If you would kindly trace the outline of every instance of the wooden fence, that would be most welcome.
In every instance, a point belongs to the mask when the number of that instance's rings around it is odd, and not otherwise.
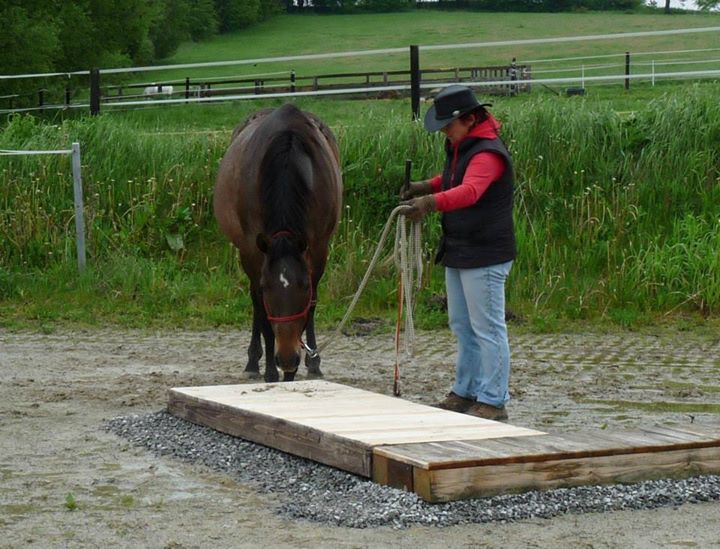
[[[152,97],[165,98],[172,97],[177,98],[208,97],[252,93],[258,95],[266,93],[288,93],[356,88],[364,90],[368,88],[411,84],[412,70],[395,70],[329,74],[301,76],[292,71],[283,76],[217,79],[208,80],[198,79],[170,80],[161,82],[105,86],[101,90],[101,103]],[[454,82],[507,81],[507,84],[475,88],[481,93],[488,95],[513,95],[530,91],[530,83],[514,83],[515,80],[529,80],[531,76],[531,66],[510,64],[506,66],[438,68],[418,71],[422,84]],[[399,96],[408,94],[400,91],[389,92],[382,90],[376,94],[383,96]],[[149,94],[144,90],[157,87],[157,93]],[[362,91],[363,95],[373,95],[372,91]]]

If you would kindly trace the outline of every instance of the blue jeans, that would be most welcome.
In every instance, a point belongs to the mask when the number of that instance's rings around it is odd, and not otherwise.
[[[449,326],[457,339],[458,347],[455,382],[452,391],[459,396],[499,407],[509,400],[510,353],[505,318],[505,282],[513,265],[512,261],[501,264],[471,269],[445,268],[448,304]]]

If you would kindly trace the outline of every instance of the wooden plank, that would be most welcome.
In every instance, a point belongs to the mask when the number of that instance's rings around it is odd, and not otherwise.
[[[654,429],[659,428],[669,431],[686,434],[707,439],[720,439],[720,424],[715,425],[695,424],[690,424],[676,425],[653,426]]]
[[[274,417],[370,445],[409,443],[423,441],[497,438],[508,436],[529,436],[541,434],[536,431],[435,408],[392,397],[324,381],[317,380],[300,382],[177,388],[172,390],[176,395],[181,393],[200,401],[212,402],[245,411]]]
[[[716,474],[720,472],[720,453],[716,447],[637,454],[625,454],[573,459],[565,459],[536,462],[524,462],[485,466],[429,470],[415,468],[415,492],[424,499],[431,502],[440,502],[477,497],[483,497],[505,493],[572,486],[632,482],[659,478],[682,477],[700,474]]]
[[[373,480],[380,484],[412,492],[414,490],[413,467],[409,464],[393,460],[379,456],[373,458]]]
[[[720,439],[720,423],[711,426],[709,425],[689,424],[691,425],[686,424],[681,426],[673,425],[673,428],[705,436],[713,436]]]
[[[286,420],[249,412],[226,405],[195,398],[178,391],[170,390],[168,410],[171,414],[197,424],[207,426],[222,432],[271,447],[364,476],[370,477],[372,473],[372,459],[370,446],[361,442],[351,440],[300,425],[292,424]]]
[[[648,453],[699,448],[720,448],[720,437],[714,438],[688,434],[683,437],[672,437],[663,433],[662,428],[658,427],[651,432],[645,430],[641,431],[608,433],[573,433],[566,435],[544,435],[528,437],[508,437],[486,440],[449,441],[431,446],[426,443],[376,446],[373,450],[373,454],[412,464],[416,467],[430,470],[515,463],[523,463],[629,454]]]

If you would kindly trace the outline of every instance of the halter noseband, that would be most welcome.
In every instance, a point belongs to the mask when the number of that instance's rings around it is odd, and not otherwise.
[[[285,323],[305,318],[306,319],[312,306],[316,304],[312,283],[312,271],[308,270],[310,282],[310,287],[309,298],[307,304],[302,311],[291,315],[283,316],[275,316],[271,315],[265,295],[262,296],[263,304],[268,321],[276,323]],[[270,238],[274,239],[281,236],[292,236],[293,232],[286,230],[282,230],[275,233]]]

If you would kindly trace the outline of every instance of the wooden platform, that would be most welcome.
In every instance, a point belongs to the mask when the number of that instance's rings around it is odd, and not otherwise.
[[[637,481],[652,478],[686,476],[703,473],[720,473],[720,425],[710,428],[691,425],[680,427],[656,427],[625,433],[576,433],[560,436],[446,411],[396,398],[324,381],[301,381],[282,383],[176,388],[169,390],[168,410],[176,416],[242,438],[371,478],[376,482],[413,491],[426,500],[436,502],[503,493],[574,485]]]

